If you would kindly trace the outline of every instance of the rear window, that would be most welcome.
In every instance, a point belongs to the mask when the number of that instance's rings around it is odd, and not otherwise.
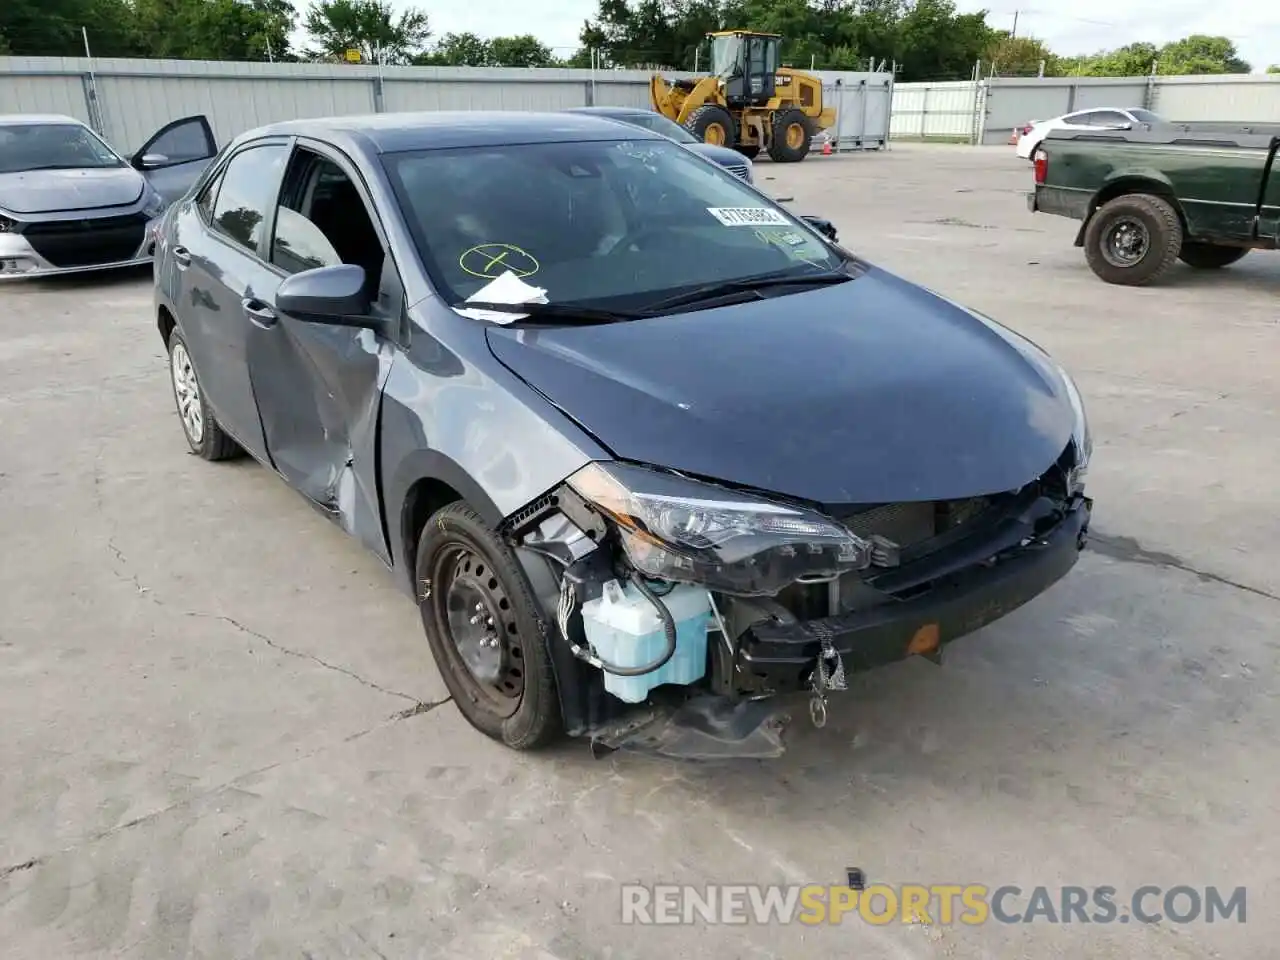
[[[685,288],[769,274],[797,274],[835,270],[844,260],[814,230],[731,175],[668,140],[536,144],[390,154],[383,159],[422,260],[434,283],[452,303],[467,298],[508,270],[546,292],[550,302],[592,302],[619,309],[640,307]]]

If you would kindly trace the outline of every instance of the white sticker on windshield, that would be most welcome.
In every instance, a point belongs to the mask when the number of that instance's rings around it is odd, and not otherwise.
[[[707,208],[708,212],[724,226],[790,226],[788,220],[778,211],[761,207],[747,207],[743,208]]]

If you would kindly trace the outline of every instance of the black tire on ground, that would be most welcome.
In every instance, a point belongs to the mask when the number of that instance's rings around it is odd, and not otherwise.
[[[738,144],[734,146],[735,150],[748,159],[753,160],[757,157],[761,149],[759,145],[746,145]]]
[[[781,111],[776,117],[772,129],[768,152],[770,158],[776,162],[798,162],[804,159],[810,151],[812,133],[809,120],[801,110],[793,108]]]
[[[223,431],[207,404],[187,346],[179,329],[175,326],[170,335],[168,345],[170,381],[177,411],[184,435],[192,452],[208,461],[221,461],[241,456],[244,452],[237,442]],[[194,407],[194,417],[189,423],[189,417]]]
[[[1183,244],[1183,228],[1176,209],[1164,198],[1148,194],[1126,194],[1109,201],[1094,213],[1086,227],[1084,246],[1087,262],[1095,274],[1107,283],[1137,286],[1152,283],[1164,274],[1178,258]]]
[[[1193,241],[1184,241],[1179,256],[1182,261],[1193,268],[1202,269],[1217,269],[1235,263],[1251,250],[1246,248],[1216,245]]]
[[[736,127],[732,116],[726,108],[714,103],[703,105],[692,112],[684,125],[699,141],[732,148],[736,140]]]
[[[417,545],[415,575],[424,630],[437,666],[452,697],[466,720],[480,732],[517,750],[530,750],[547,745],[564,732],[551,662],[544,637],[546,626],[520,563],[510,549],[469,505],[457,501],[440,509],[426,522]],[[470,646],[471,655],[486,658],[496,672],[488,681],[478,678],[463,658],[468,638],[479,633],[493,645]]]

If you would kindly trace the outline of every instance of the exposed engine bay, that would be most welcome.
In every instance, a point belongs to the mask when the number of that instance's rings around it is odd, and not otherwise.
[[[957,500],[825,507],[794,503],[658,469],[617,462],[590,464],[553,492],[509,519],[502,531],[523,559],[551,620],[548,639],[568,732],[604,749],[639,748],[688,759],[778,756],[790,705],[805,697],[813,724],[825,726],[829,694],[847,689],[848,675],[918,654],[939,663],[944,645],[1001,617],[1047,589],[1073,566],[1086,538],[1091,503],[1083,492],[1083,463],[1071,443],[1051,469],[1021,489]]]

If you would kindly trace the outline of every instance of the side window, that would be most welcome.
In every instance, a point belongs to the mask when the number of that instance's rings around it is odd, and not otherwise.
[[[300,148],[291,162],[277,215],[275,232],[272,239],[271,262],[289,273],[341,263],[362,266],[370,285],[376,285],[380,281],[385,253],[362,195],[343,169],[328,159]]]
[[[251,251],[256,252],[262,236],[263,222],[273,206],[280,182],[280,173],[289,149],[281,143],[247,148],[233,157],[222,175],[213,208],[212,228]]]
[[[211,223],[213,207],[225,170],[215,174],[205,186],[197,202],[197,208],[202,219],[207,223]]]
[[[1111,111],[1099,111],[1092,114],[1092,124],[1101,126],[1110,125],[1122,125],[1130,122],[1129,118],[1119,112]]]
[[[207,158],[211,151],[202,125],[192,122],[175,125],[155,139],[149,146],[148,153],[163,155],[169,163],[174,164]]]

